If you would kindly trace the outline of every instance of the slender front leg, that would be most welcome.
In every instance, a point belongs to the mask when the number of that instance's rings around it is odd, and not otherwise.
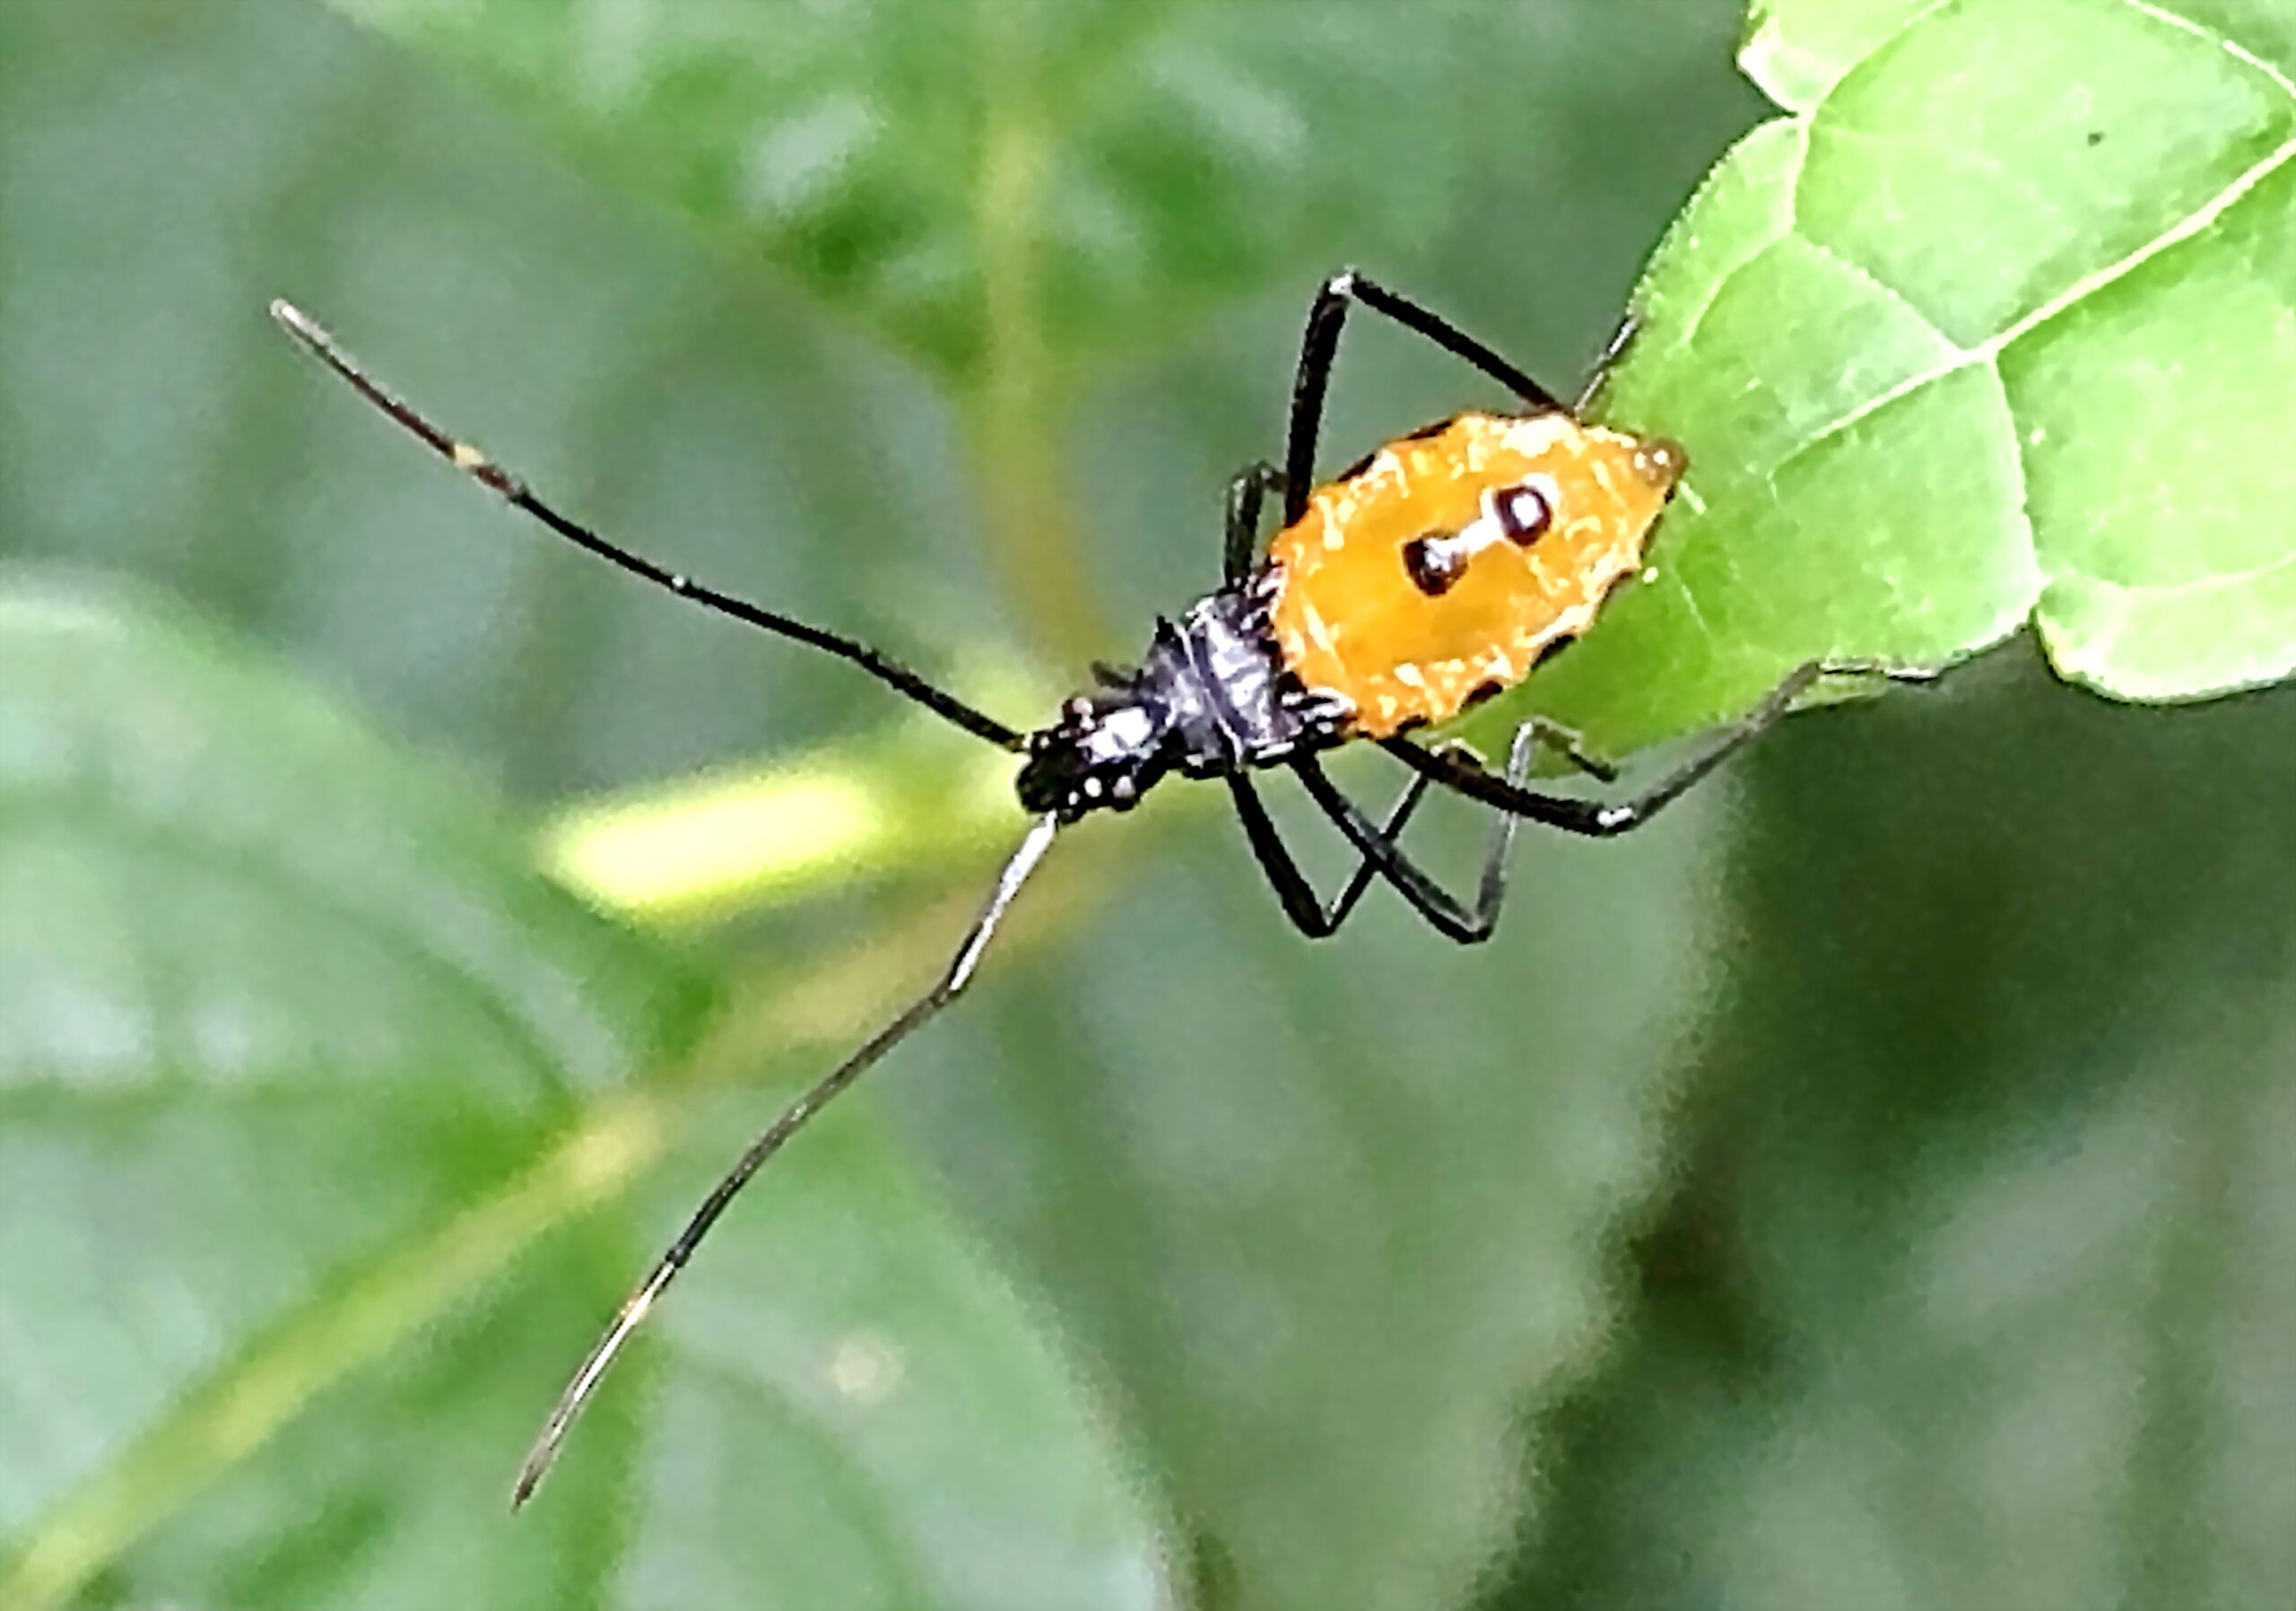
[[[1282,474],[1266,461],[1257,461],[1239,471],[1229,483],[1226,510],[1223,572],[1223,583],[1231,588],[1243,581],[1252,570],[1257,558],[1260,514],[1267,493],[1283,486]]]
[[[1511,814],[1526,817],[1563,831],[1592,837],[1614,837],[1639,828],[1709,774],[1744,745],[1776,724],[1820,677],[1830,675],[1884,676],[1897,681],[1926,683],[1935,679],[1934,672],[1864,663],[1843,664],[1812,661],[1796,668],[1741,719],[1726,729],[1711,744],[1642,791],[1624,800],[1608,803],[1540,793],[1525,788],[1518,779],[1499,778],[1455,752],[1428,751],[1403,737],[1381,740],[1381,745],[1434,782]]]
[[[1315,484],[1314,462],[1326,396],[1341,333],[1352,303],[1360,301],[1454,354],[1516,393],[1534,411],[1561,410],[1564,405],[1535,380],[1489,348],[1427,309],[1348,269],[1326,281],[1312,307],[1304,333],[1295,380],[1283,471],[1285,525],[1294,524],[1305,511],[1309,494]]]

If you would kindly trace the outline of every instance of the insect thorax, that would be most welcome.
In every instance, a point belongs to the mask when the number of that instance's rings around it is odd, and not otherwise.
[[[1277,763],[1294,754],[1341,742],[1348,735],[1352,707],[1331,695],[1304,689],[1283,665],[1268,621],[1276,579],[1265,570],[1242,584],[1207,595],[1176,621],[1160,618],[1147,651],[1137,667],[1095,666],[1098,691],[1065,701],[1057,722],[1031,735],[1017,788],[1024,809],[1077,816],[1101,808],[1129,809],[1152,785],[1171,771],[1205,778]]]

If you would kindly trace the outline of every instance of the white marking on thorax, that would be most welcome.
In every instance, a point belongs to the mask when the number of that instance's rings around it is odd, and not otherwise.
[[[1116,759],[1136,752],[1153,734],[1155,724],[1151,713],[1139,706],[1121,706],[1105,712],[1096,725],[1085,735],[1083,746],[1089,757],[1096,761]]]

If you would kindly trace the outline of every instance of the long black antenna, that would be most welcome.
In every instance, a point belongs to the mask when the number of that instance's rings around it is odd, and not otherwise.
[[[568,1432],[622,1346],[692,1256],[697,1247],[754,1174],[819,1111],[901,1041],[929,1020],[963,991],[1006,911],[1054,840],[1061,823],[1056,814],[1039,816],[1007,861],[989,897],[938,980],[934,986],[794,1102],[755,1138],[702,1202],[639,1286],[633,1292],[570,1379],[520,1468],[512,1493],[512,1509],[522,1507],[548,1472]]]
[[[470,444],[448,434],[376,379],[320,326],[283,299],[270,303],[271,315],[292,336],[370,402],[448,462],[561,536],[641,579],[752,626],[800,641],[848,661],[971,734],[1009,751],[1021,747],[1021,735],[865,644],[794,619],[702,585],[609,542],[547,505],[522,480]]]

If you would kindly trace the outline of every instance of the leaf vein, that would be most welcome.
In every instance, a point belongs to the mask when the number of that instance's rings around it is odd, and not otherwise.
[[[2248,169],[2188,215],[2122,258],[2086,274],[2020,319],[1971,348],[1959,350],[1956,358],[1914,375],[1864,402],[1818,430],[1778,461],[1780,467],[1905,396],[1978,364],[1993,365],[2004,351],[2030,333],[2105,290],[2168,250],[2205,231],[2228,210],[2292,160],[2296,160],[2296,138],[2292,138]],[[1810,240],[1811,246],[1832,255],[1822,242]]]
[[[2296,103],[2296,83],[2282,71],[2224,33],[2151,0],[2121,0],[2129,8],[2172,28],[2190,33],[2213,45],[2268,79],[2292,103]]]
[[[535,1165],[508,1180],[432,1232],[385,1251],[283,1319],[184,1394],[110,1466],[64,1496],[26,1531],[24,1547],[0,1569],[0,1604],[17,1611],[46,1611],[72,1600],[91,1579],[159,1523],[261,1448],[331,1385],[371,1362],[474,1289],[550,1229],[621,1191],[660,1156],[667,1134],[663,1098],[650,1093],[602,1103],[561,1136]]]

